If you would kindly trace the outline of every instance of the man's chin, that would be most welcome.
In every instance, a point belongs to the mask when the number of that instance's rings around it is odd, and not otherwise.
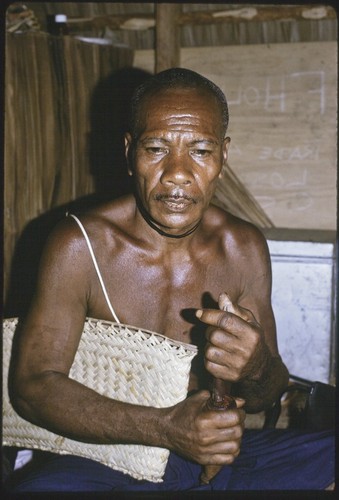
[[[196,204],[188,203],[184,203],[182,208],[179,203],[174,203],[174,209],[172,209],[171,204],[162,202],[153,204],[146,209],[143,204],[141,204],[139,199],[138,207],[141,214],[150,227],[154,229],[159,233],[171,237],[181,237],[194,231],[200,223],[202,216],[201,210],[199,210]]]
[[[184,220],[180,217],[171,217],[169,221],[168,219],[160,221],[150,220],[147,221],[151,227],[161,234],[169,237],[178,238],[189,235],[195,231],[201,222],[201,218],[192,220],[190,217],[190,221]]]

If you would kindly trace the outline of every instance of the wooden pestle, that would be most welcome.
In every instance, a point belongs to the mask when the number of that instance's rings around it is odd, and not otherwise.
[[[231,384],[228,382],[220,379],[214,378],[212,384],[212,391],[210,399],[206,402],[206,410],[215,410],[226,411],[230,409],[236,408],[236,404],[235,399],[230,395],[230,388]],[[201,484],[209,484],[210,480],[219,472],[223,465],[206,465],[203,470],[200,479]]]
[[[213,378],[211,396],[206,405],[206,410],[215,410],[226,411],[230,409],[236,408],[236,403],[234,398],[230,396],[231,388],[231,383],[217,378]],[[206,465],[200,477],[201,484],[209,484],[210,480],[219,472],[223,465]],[[219,309],[235,313],[232,303],[227,294],[223,293],[219,298]]]
[[[231,395],[231,383],[219,378],[213,378],[212,385],[211,396],[206,405],[206,410],[215,410],[226,411],[237,407],[235,400]],[[200,476],[200,480],[201,484],[208,484],[219,471],[222,467],[222,465],[205,465],[205,466]],[[236,314],[235,309],[230,298],[226,292],[219,295],[219,309]]]

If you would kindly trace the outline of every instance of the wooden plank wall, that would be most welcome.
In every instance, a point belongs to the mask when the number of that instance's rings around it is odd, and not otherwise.
[[[69,37],[54,37],[41,33],[8,34],[6,39],[5,126],[4,221],[4,284],[5,296],[8,285],[12,258],[16,244],[27,224],[41,214],[93,191],[94,186],[88,148],[90,128],[90,103],[93,90],[98,82],[119,68],[132,65],[133,52],[128,49],[83,42]]]
[[[337,42],[310,42],[305,43],[189,48],[182,48],[180,65],[199,72],[216,82],[225,92],[229,102],[230,114],[229,134],[232,140],[230,149],[229,162],[235,174],[255,198],[276,227],[335,230],[336,226],[337,193],[336,188],[337,126]],[[154,51],[136,51],[134,65],[151,71],[154,66]]]

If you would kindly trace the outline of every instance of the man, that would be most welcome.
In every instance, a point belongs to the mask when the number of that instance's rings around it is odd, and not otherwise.
[[[134,178],[135,194],[111,202],[79,217],[89,237],[110,299],[121,322],[157,332],[175,340],[199,344],[205,368],[198,364],[192,367],[188,398],[175,406],[161,409],[131,405],[106,398],[67,377],[87,317],[114,320],[102,292],[84,237],[74,219],[68,217],[52,233],[42,259],[38,286],[23,332],[15,381],[15,402],[22,416],[36,424],[73,439],[93,443],[134,443],[168,448],[171,452],[163,484],[134,480],[103,465],[77,457],[53,457],[17,486],[17,491],[94,490],[250,489],[325,488],[334,480],[330,462],[332,439],[328,435],[303,436],[278,433],[243,433],[245,412],[257,412],[270,407],[287,383],[288,373],[278,353],[274,319],[270,303],[271,275],[269,254],[262,234],[251,225],[209,204],[227,157],[230,140],[226,135],[228,116],[226,100],[219,88],[196,73],[182,69],[172,69],[152,77],[137,90],[132,101],[130,127],[125,140],[129,174]],[[230,382],[237,407],[226,412],[206,411],[208,376]],[[200,467],[207,464],[225,465],[210,485],[199,487]],[[285,475],[286,464],[292,470],[289,477]],[[194,318],[187,314],[196,310]]]

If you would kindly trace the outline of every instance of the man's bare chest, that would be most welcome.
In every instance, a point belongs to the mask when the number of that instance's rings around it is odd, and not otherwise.
[[[183,259],[176,262],[161,262],[155,259],[135,259],[124,259],[119,262],[111,261],[111,265],[105,265],[103,276],[109,298],[117,316],[121,322],[158,332],[171,338],[187,342],[191,341],[192,332],[199,322],[195,317],[195,309],[217,307],[218,295],[225,290],[234,298],[239,292],[239,279],[230,266],[221,259]],[[99,283],[94,281],[91,297],[89,315],[106,319],[112,319]]]

